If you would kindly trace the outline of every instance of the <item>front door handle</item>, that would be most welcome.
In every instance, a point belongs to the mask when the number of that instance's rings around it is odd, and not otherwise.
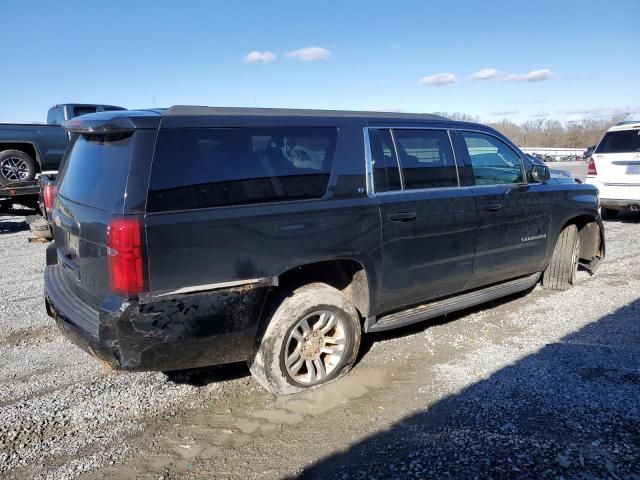
[[[405,222],[412,221],[416,219],[416,212],[396,212],[398,213],[393,213],[388,215],[389,220],[395,222]]]
[[[483,208],[485,211],[494,212],[499,210],[502,209],[503,205],[500,203],[490,203],[492,204],[487,204],[483,206]]]

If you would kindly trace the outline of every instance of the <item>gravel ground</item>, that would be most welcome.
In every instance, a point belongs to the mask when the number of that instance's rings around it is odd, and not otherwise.
[[[0,217],[0,257],[4,259],[0,287],[0,477],[11,479],[132,478],[155,479],[242,478],[484,478],[640,478],[640,241],[640,217],[624,216],[607,224],[607,260],[593,278],[581,272],[576,288],[566,292],[533,291],[425,324],[364,338],[361,360],[352,373],[334,384],[298,396],[277,398],[265,392],[251,379],[245,366],[233,365],[167,375],[160,373],[118,373],[107,370],[58,334],[42,305],[43,244],[27,243],[29,234],[20,217]]]

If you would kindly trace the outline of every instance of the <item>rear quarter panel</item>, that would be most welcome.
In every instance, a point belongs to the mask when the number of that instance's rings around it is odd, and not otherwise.
[[[377,201],[366,195],[363,126],[341,125],[339,129],[335,158],[327,193],[322,199],[189,210],[146,214],[145,219],[149,265],[149,282],[152,293],[172,291],[184,288],[278,276],[292,268],[324,260],[351,259],[360,262],[366,269],[373,305],[377,299],[378,273],[375,267],[380,264],[380,219]]]

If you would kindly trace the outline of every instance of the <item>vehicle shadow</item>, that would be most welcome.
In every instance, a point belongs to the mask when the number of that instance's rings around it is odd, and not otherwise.
[[[347,478],[351,479],[422,478],[640,478],[640,322],[640,299],[494,373],[487,378],[433,404],[422,411],[406,418],[384,431],[361,440],[346,451],[323,459],[305,469],[299,477],[305,479]]]
[[[213,383],[238,379],[249,376],[250,372],[245,362],[237,362],[228,364],[197,368],[164,372],[168,381],[178,384],[187,384],[192,386],[201,387]]]
[[[619,223],[636,223],[640,222],[640,212],[622,211],[617,214],[615,218],[611,219],[608,219],[604,222]]]
[[[0,234],[10,233],[14,233],[22,231],[29,230],[28,224],[23,220],[15,221],[17,220],[12,220],[0,219]]]

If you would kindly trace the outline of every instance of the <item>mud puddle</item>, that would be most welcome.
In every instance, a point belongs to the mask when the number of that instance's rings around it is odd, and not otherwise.
[[[238,454],[236,450],[252,442],[273,447],[274,443],[286,441],[287,437],[300,427],[306,430],[309,422],[337,410],[348,410],[354,412],[370,410],[381,388],[401,379],[400,368],[395,364],[373,368],[358,368],[338,381],[315,390],[285,397],[274,397],[266,392],[239,399],[212,400],[211,404],[182,413],[175,417],[164,418],[149,426],[143,435],[132,440],[134,444],[147,446],[140,452],[131,456],[122,466],[112,467],[114,474],[120,475],[125,472],[133,478],[156,478],[162,474],[183,474],[212,460],[217,465]],[[224,476],[224,472],[217,468],[217,473]]]

